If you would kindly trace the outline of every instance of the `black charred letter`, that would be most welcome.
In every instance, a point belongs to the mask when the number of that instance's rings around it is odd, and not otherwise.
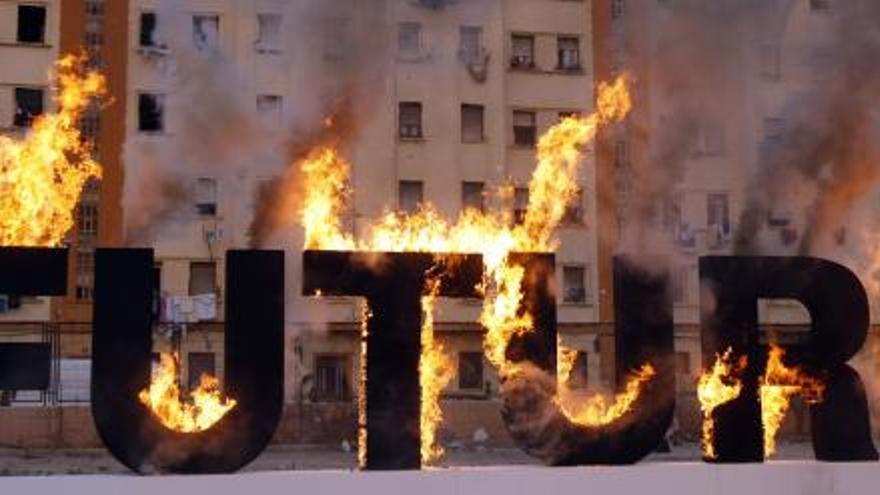
[[[57,249],[2,247],[0,251],[0,294],[14,297],[25,296],[63,296],[66,292],[68,251],[64,249]],[[49,343],[37,342],[33,343],[0,343],[0,391],[31,390],[44,390],[49,389],[51,349]]]
[[[675,390],[672,307],[668,289],[668,276],[664,271],[651,272],[625,258],[614,259],[616,319],[616,374],[619,388],[646,365],[650,365],[655,373],[642,387],[637,398],[626,413],[605,424],[580,424],[568,418],[552,400],[557,392],[556,363],[557,334],[556,299],[553,289],[554,261],[553,255],[519,255],[513,259],[526,268],[524,307],[534,318],[534,331],[512,342],[508,348],[508,360],[529,362],[539,372],[525,373],[506,382],[501,389],[505,403],[503,415],[509,431],[519,446],[532,455],[554,465],[625,464],[637,462],[657,448],[671,422],[675,407]],[[644,263],[645,266],[662,266],[662,263]]]
[[[280,419],[283,400],[284,354],[284,253],[271,251],[229,251],[226,261],[225,395],[237,400],[237,405],[209,429],[196,433],[179,433],[166,428],[138,399],[139,392],[150,384],[152,342],[153,250],[118,249],[98,249],[96,257],[92,386],[92,408],[96,427],[105,445],[120,462],[138,472],[231,473],[252,461],[268,444]]]
[[[877,460],[877,453],[871,440],[868,409],[864,387],[857,373],[845,364],[862,348],[869,325],[869,307],[865,290],[855,275],[844,266],[825,260],[801,257],[791,258],[767,257],[706,257],[700,259],[700,272],[704,287],[701,295],[703,364],[708,368],[718,354],[731,347],[734,356],[747,356],[749,364],[740,377],[744,386],[738,398],[717,408],[715,412],[715,433],[714,444],[717,462],[760,462],[764,459],[759,380],[765,369],[768,348],[760,343],[757,309],[758,298],[797,300],[806,307],[812,320],[809,338],[803,346],[787,348],[797,365],[811,372],[825,383],[824,399],[811,407],[813,444],[817,459],[828,461]]]
[[[365,470],[419,469],[421,465],[420,442],[420,392],[419,373],[421,314],[421,299],[430,271],[435,271],[440,280],[439,297],[478,297],[476,287],[481,280],[482,262],[479,256],[439,255],[412,253],[356,253],[321,251],[306,251],[303,256],[303,295],[315,295],[318,291],[327,296],[361,296],[365,298],[371,313],[367,326],[366,391],[366,418],[367,438]]]

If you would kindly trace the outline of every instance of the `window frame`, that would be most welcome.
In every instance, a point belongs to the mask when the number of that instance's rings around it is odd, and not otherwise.
[[[513,70],[534,70],[536,67],[536,35],[529,33],[513,32],[510,36],[510,53],[509,68]],[[520,54],[517,41],[525,42],[528,46],[528,54]]]
[[[398,203],[397,208],[399,212],[410,214],[417,212],[424,202],[424,181],[418,180],[398,180]],[[412,205],[407,205],[404,208],[404,191],[408,186],[418,190],[418,200]]]
[[[484,392],[487,383],[484,353],[479,351],[459,351],[457,356],[456,377],[456,385],[459,391],[468,392]],[[464,365],[469,366],[473,368],[473,381],[468,380],[466,384],[464,380],[468,374],[462,372]],[[475,362],[469,362],[472,358]]]
[[[513,145],[517,147],[530,148],[535,148],[538,140],[538,115],[537,111],[524,109],[514,109],[512,115]],[[529,116],[531,121],[531,126],[526,126],[517,125],[517,115],[524,116]]]
[[[138,120],[137,128],[139,133],[146,134],[160,134],[164,133],[166,129],[165,114],[165,105],[166,95],[163,93],[156,93],[148,91],[140,91],[136,94],[138,98],[137,105],[138,110],[136,115]],[[148,122],[156,122],[157,125],[146,128],[144,127],[145,118],[152,119]],[[145,109],[144,105],[148,100],[152,100],[152,108]]]
[[[16,128],[30,128],[33,124],[34,120],[42,115],[46,113],[46,100],[47,92],[45,88],[33,86],[15,86],[12,91],[13,107],[13,119],[12,126]],[[24,93],[39,94],[39,109],[38,113],[28,113],[25,117],[24,113],[25,109],[20,104],[19,95]]]
[[[587,279],[589,275],[587,265],[576,263],[566,263],[561,267],[562,283],[562,303],[566,305],[577,305],[581,306],[589,304],[589,300],[591,296]],[[569,288],[567,282],[569,281],[568,274],[575,270],[579,271],[580,288]],[[578,290],[578,297],[573,298],[569,296],[569,290]]]
[[[24,2],[16,4],[16,34],[15,39],[18,44],[24,45],[43,46],[47,45],[47,29],[49,18],[49,7],[46,3],[32,2]],[[39,35],[37,40],[27,40],[23,39],[23,20],[22,11],[25,9],[35,9],[42,10],[42,24],[39,29]]]
[[[402,140],[419,140],[424,139],[424,126],[423,122],[424,116],[424,108],[422,102],[410,101],[402,101],[398,103],[398,138]],[[406,114],[405,110],[416,112],[412,115]],[[418,117],[412,120],[411,117]],[[408,121],[415,120],[412,122]]]
[[[474,104],[462,103],[460,108],[461,132],[461,144],[481,144],[486,142],[485,127],[485,106],[481,104]],[[479,137],[472,136],[470,132],[465,131],[471,128],[465,124],[468,122],[466,115],[474,116],[479,115],[478,125],[479,129]]]

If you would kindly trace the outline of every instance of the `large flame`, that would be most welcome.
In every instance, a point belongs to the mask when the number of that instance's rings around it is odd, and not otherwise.
[[[554,233],[565,213],[566,206],[579,194],[578,173],[583,161],[583,148],[593,142],[600,126],[620,121],[627,116],[632,107],[627,77],[620,77],[611,84],[600,83],[596,110],[593,114],[566,118],[542,136],[537,146],[537,165],[529,186],[530,200],[522,224],[512,225],[510,211],[479,211],[466,208],[454,223],[447,221],[429,204],[422,205],[416,213],[408,215],[388,211],[365,229],[364,237],[358,239],[344,230],[342,220],[352,193],[349,181],[350,165],[333,146],[317,146],[300,164],[304,202],[300,210],[299,220],[305,229],[305,249],[328,250],[481,254],[485,265],[484,278],[481,288],[485,296],[479,322],[488,330],[484,339],[484,354],[504,380],[521,370],[519,365],[506,359],[505,353],[512,336],[533,330],[532,316],[521,312],[524,268],[510,260],[509,254],[515,252],[552,252],[556,247]],[[611,422],[627,409],[616,404],[630,404],[640,385],[650,377],[644,368],[627,387],[627,392],[603,413],[602,418]],[[440,390],[448,375],[444,372],[423,373],[422,387],[435,391]],[[437,411],[439,393],[423,394],[422,410]],[[423,346],[422,363],[428,363],[436,371],[436,346]],[[435,445],[435,428],[423,429],[422,445]],[[423,448],[423,461],[435,460],[432,456],[437,450]],[[506,192],[503,188],[494,193],[503,198]]]
[[[220,390],[219,382],[215,377],[205,374],[200,377],[200,383],[197,389],[190,392],[188,398],[183,397],[177,381],[179,366],[178,355],[170,353],[160,353],[160,366],[154,370],[150,386],[139,393],[139,400],[149,408],[164,426],[172,430],[184,433],[194,433],[207,430],[226,415],[237,404],[235,400],[223,397]]]
[[[0,245],[33,246],[58,246],[74,224],[74,211],[82,190],[88,180],[101,177],[101,167],[91,156],[91,146],[83,140],[77,127],[79,118],[93,100],[105,94],[105,78],[97,72],[85,72],[83,57],[69,55],[56,62],[53,75],[57,85],[57,111],[37,117],[28,133],[20,139],[0,135]]]
[[[443,419],[443,413],[439,401],[442,392],[454,376],[454,365],[442,345],[434,337],[434,304],[436,296],[439,291],[439,280],[432,279],[427,282],[425,293],[421,298],[422,310],[424,315],[421,333],[421,344],[422,348],[419,365],[419,371],[421,391],[421,407],[420,416],[421,438],[421,458],[423,464],[429,465],[441,459],[445,452],[437,439],[437,430]]]
[[[796,395],[801,394],[805,401],[813,403],[821,401],[824,393],[824,385],[818,380],[807,375],[798,368],[786,366],[783,361],[784,351],[780,346],[772,345],[770,351],[765,372],[760,381],[760,397],[762,409],[762,421],[764,432],[764,453],[766,457],[772,457],[776,452],[776,436],[781,426],[790,405],[791,398]]]
[[[765,457],[770,457],[776,454],[776,437],[789,408],[792,397],[799,394],[808,402],[813,403],[821,401],[824,393],[824,385],[817,379],[809,376],[798,368],[786,366],[783,361],[784,350],[776,345],[771,345],[764,374],[760,379],[759,386],[763,432],[763,448]],[[726,353],[718,358],[712,370],[700,376],[698,396],[704,414],[703,427],[703,447],[706,458],[715,458],[713,446],[714,422],[712,411],[717,407],[738,397],[742,389],[742,383],[737,377],[747,365],[744,355],[735,365],[731,360],[732,349],[728,349]]]
[[[742,390],[742,382],[735,376],[744,369],[747,364],[745,356],[734,362],[732,355],[733,349],[729,347],[724,354],[717,356],[712,369],[701,375],[698,382],[697,395],[703,415],[701,440],[704,454],[707,459],[713,459],[717,456],[714,447],[714,432],[715,420],[712,414],[716,408],[737,398]]]

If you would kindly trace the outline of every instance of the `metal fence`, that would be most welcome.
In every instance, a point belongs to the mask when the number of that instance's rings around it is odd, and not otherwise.
[[[90,402],[90,378],[91,370],[90,345],[91,323],[21,322],[1,322],[0,327],[0,342],[13,343],[39,343],[48,345],[50,350],[49,373],[49,387],[43,390],[0,390],[0,407],[33,406],[37,405],[52,406],[71,404],[86,404]]]

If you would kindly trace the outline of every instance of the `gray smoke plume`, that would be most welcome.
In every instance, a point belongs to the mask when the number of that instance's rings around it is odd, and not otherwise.
[[[705,145],[701,129],[706,119],[724,124],[724,156],[706,160],[711,173],[726,173],[732,169],[741,189],[733,184],[710,186],[729,189],[743,200],[740,217],[734,220],[734,253],[758,255],[812,255],[837,260],[857,272],[874,297],[880,293],[880,216],[878,212],[880,164],[880,113],[880,67],[875,62],[880,56],[880,3],[873,0],[832,1],[828,12],[811,12],[807,3],[793,0],[674,0],[652,10],[629,9],[621,22],[628,41],[624,66],[646,85],[636,87],[636,116],[630,122],[630,138],[649,150],[650,157],[632,157],[633,189],[629,219],[620,249],[636,252],[652,234],[664,233],[658,218],[691,175],[706,176],[694,159]],[[769,221],[778,212],[788,218],[788,243],[772,238]],[[764,74],[762,66],[774,45],[782,50],[781,75]],[[878,353],[872,348],[857,359],[858,368],[875,373]],[[760,117],[770,117],[778,128],[770,132],[761,128]],[[880,398],[880,387],[866,379],[870,394]],[[650,101],[649,120],[637,112]],[[638,42],[641,36],[652,37],[649,45]],[[751,115],[759,109],[773,114]],[[657,252],[657,242],[647,248]]]
[[[204,28],[205,40],[195,40],[193,14],[170,0],[158,4],[155,42],[165,48],[163,55],[143,55],[134,64],[157,68],[160,75],[145,91],[163,94],[164,128],[162,136],[134,135],[126,144],[124,155],[126,174],[123,199],[126,239],[131,245],[180,234],[194,215],[195,180],[202,177],[216,178],[224,197],[241,198],[242,204],[228,206],[232,221],[247,226],[256,211],[268,210],[265,197],[254,198],[254,187],[245,178],[273,179],[280,176],[301,151],[327,135],[323,121],[331,113],[335,114],[335,130],[344,129],[343,138],[354,134],[354,110],[363,110],[362,102],[387,62],[384,31],[372,29],[382,14],[361,9],[365,15],[352,19],[353,1],[328,2],[311,0],[261,2],[259,12],[281,13],[279,51],[253,57],[253,66],[246,66],[234,56],[240,47],[225,34],[223,23],[237,23],[238,36],[248,36],[244,20],[252,18],[256,26],[256,11],[244,3],[220,19],[220,33],[212,32],[211,24]],[[283,95],[283,119],[258,112],[255,97],[261,90],[259,79],[269,79],[267,93]],[[262,239],[270,227],[257,221],[251,231]],[[223,48],[211,48],[217,42]]]

